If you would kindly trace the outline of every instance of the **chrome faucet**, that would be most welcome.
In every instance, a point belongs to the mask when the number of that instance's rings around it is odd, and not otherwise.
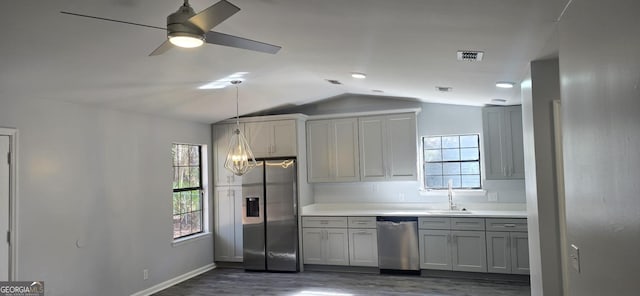
[[[453,202],[453,193],[452,186],[453,181],[454,180],[450,179],[448,181],[448,196],[449,206],[449,210],[456,210],[457,208],[457,207]]]

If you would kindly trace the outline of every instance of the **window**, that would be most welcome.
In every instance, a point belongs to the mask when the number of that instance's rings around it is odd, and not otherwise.
[[[183,237],[203,232],[203,199],[201,146],[197,145],[177,144],[173,144],[172,148],[173,170],[173,235],[174,239]]]
[[[479,138],[478,134],[462,135],[432,136],[422,138],[424,166],[424,180],[425,188],[430,189],[447,189],[450,179],[452,183],[452,188],[459,189],[481,189],[481,184]]]

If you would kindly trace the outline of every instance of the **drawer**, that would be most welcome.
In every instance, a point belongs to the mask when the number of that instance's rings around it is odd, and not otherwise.
[[[351,228],[376,228],[376,217],[348,217],[348,227]]]
[[[486,218],[486,227],[487,231],[527,231],[527,219],[517,219],[495,218]]]
[[[302,218],[302,227],[311,227],[334,228],[347,228],[347,217],[322,216],[314,217],[309,216]]]
[[[418,220],[418,225],[419,229],[438,229],[449,230],[451,227],[451,218],[443,217],[419,217]]]
[[[480,230],[484,231],[485,229],[485,219],[483,218],[451,218],[451,229],[454,230]]]

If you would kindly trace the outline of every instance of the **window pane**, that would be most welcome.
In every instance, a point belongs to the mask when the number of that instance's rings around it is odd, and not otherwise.
[[[187,185],[187,187],[200,187],[200,168],[198,167],[192,167],[190,168],[189,177],[189,181]]]
[[[178,145],[174,144],[172,146],[171,155],[173,162],[173,166],[177,166],[178,164],[177,153]]]
[[[425,137],[423,141],[424,141],[424,149],[440,149],[441,147],[441,137]]]
[[[437,188],[435,189],[441,188],[443,187],[442,178],[442,176],[427,176],[426,179],[427,187],[430,188]]]
[[[448,136],[446,137],[442,137],[442,148],[459,148],[459,136]]]
[[[180,228],[180,215],[174,215],[173,218],[173,234],[174,238],[182,236],[179,234],[181,233]]]
[[[446,175],[459,175],[460,173],[460,163],[456,162],[454,163],[444,163],[443,168],[443,174]]]
[[[460,175],[445,175],[444,177],[443,175],[444,187],[444,188],[448,188],[448,184],[449,180],[452,180],[453,182],[453,188],[458,188],[460,187],[461,179]]]
[[[196,233],[202,231],[202,225],[201,221],[202,213],[201,211],[197,211],[190,214],[191,215],[190,219],[191,225],[191,233]]]
[[[194,166],[199,166],[200,164],[200,160],[199,155],[200,147],[198,146],[189,146],[189,165]]]
[[[480,175],[462,175],[462,187],[465,188],[480,188]]]
[[[192,211],[197,211],[201,210],[200,193],[200,191],[198,190],[193,190],[195,191],[191,191],[191,207]]]
[[[186,213],[191,211],[191,202],[188,190],[187,192],[181,192],[181,214]]]
[[[180,213],[180,193],[176,192],[174,192],[173,195],[173,214],[175,215]]]
[[[460,149],[443,149],[442,152],[442,159],[445,161],[451,161],[460,160]]]
[[[475,162],[465,162],[461,163],[461,173],[464,174],[480,174],[479,162],[477,161]]]
[[[478,140],[479,136],[477,135],[467,135],[463,136],[460,136],[460,147],[470,147],[468,148],[474,147],[478,147]]]
[[[478,148],[462,148],[464,149],[460,149],[461,156],[461,160],[478,160],[479,158],[479,152]]]
[[[441,150],[425,150],[425,161],[441,161],[442,159]]]
[[[427,163],[425,164],[426,168],[426,174],[429,175],[442,175],[442,163]]]
[[[186,213],[188,214],[182,214],[181,217],[181,227],[180,225],[181,230],[181,234],[182,236],[187,235],[191,233],[191,217],[190,213]]]

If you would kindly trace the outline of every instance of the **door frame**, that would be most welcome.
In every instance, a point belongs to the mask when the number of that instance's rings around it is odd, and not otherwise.
[[[9,281],[13,281],[16,279],[17,269],[17,229],[17,219],[16,215],[17,211],[18,182],[17,178],[18,174],[18,162],[17,164],[18,156],[18,130],[13,128],[6,128],[0,127],[0,135],[9,137],[10,166],[9,179],[9,228],[10,234],[9,238],[10,242],[9,247]]]

